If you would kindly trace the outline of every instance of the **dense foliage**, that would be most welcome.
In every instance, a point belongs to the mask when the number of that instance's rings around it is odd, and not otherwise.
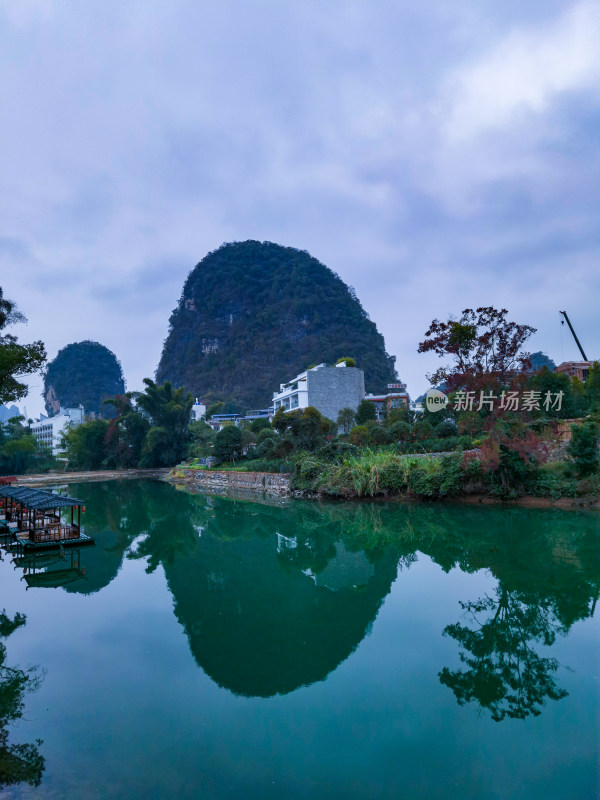
[[[185,457],[190,439],[189,429],[191,408],[194,401],[193,396],[182,388],[174,389],[168,381],[159,386],[149,379],[145,379],[146,389],[144,393],[129,393],[111,399],[116,409],[116,416],[110,420],[93,419],[67,430],[64,436],[64,443],[70,469],[130,468],[135,467],[149,468],[172,466]]]
[[[234,425],[229,425],[220,430],[215,438],[214,447],[214,455],[218,460],[227,461],[235,461],[241,457],[243,448],[242,433],[240,429]]]
[[[5,328],[18,323],[26,322],[26,318],[18,311],[14,303],[4,297],[2,288],[0,286],[0,403],[14,401],[26,395],[28,390],[27,385],[17,379],[23,376],[40,370],[46,361],[46,354],[44,345],[40,340],[30,344],[20,344],[15,336],[4,332]]]
[[[209,254],[192,270],[185,283],[181,299],[170,320],[170,327],[157,372],[157,381],[170,380],[176,385],[185,386],[197,396],[234,401],[244,408],[266,406],[280,384],[315,363],[335,363],[341,353],[351,353],[358,367],[364,369],[367,391],[380,391],[395,378],[394,359],[385,352],[384,340],[351,289],[333,272],[306,252],[268,242],[246,241],[224,245]]]
[[[92,413],[108,419],[114,412],[114,408],[104,403],[105,399],[125,393],[125,385],[121,367],[114,353],[101,344],[90,340],[70,344],[60,350],[57,355],[48,365],[44,380],[44,395],[47,414],[51,416],[58,413],[59,407],[71,408],[83,405],[86,414]]]
[[[47,472],[56,468],[61,464],[53,456],[51,450],[37,446],[35,438],[22,416],[15,416],[0,425],[0,475],[14,475]]]
[[[575,464],[577,472],[580,477],[584,477],[598,472],[599,466],[599,433],[598,426],[594,421],[590,421],[583,424],[572,426],[572,438],[569,444],[568,452]]]

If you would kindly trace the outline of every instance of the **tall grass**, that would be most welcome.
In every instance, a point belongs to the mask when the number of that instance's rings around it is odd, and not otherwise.
[[[297,462],[294,479],[295,487],[303,490],[345,497],[371,497],[402,493],[410,490],[417,477],[419,488],[418,494],[425,496],[434,496],[444,481],[441,474],[443,461],[440,457],[426,455],[420,456],[404,456],[393,450],[364,448],[359,454],[346,455],[337,463],[320,461],[313,456],[306,456]]]

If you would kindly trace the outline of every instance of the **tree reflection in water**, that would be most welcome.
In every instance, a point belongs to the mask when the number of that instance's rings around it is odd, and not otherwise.
[[[464,617],[442,631],[459,645],[460,668],[443,667],[439,673],[442,684],[453,690],[459,704],[476,703],[496,720],[540,714],[546,700],[563,698],[567,694],[557,681],[558,662],[540,649],[553,646],[557,634],[567,635],[575,621],[591,617],[599,594],[600,528],[597,515],[512,508],[477,508],[446,504],[320,503],[293,501],[286,504],[257,503],[191,494],[157,482],[133,481],[70,487],[70,493],[84,498],[89,506],[85,530],[96,538],[96,547],[85,550],[86,580],[65,585],[66,592],[97,592],[116,577],[124,557],[144,559],[149,573],[161,565],[174,600],[174,610],[187,635],[195,660],[219,684],[238,694],[265,697],[294,690],[324,678],[352,653],[368,632],[400,569],[409,570],[424,554],[445,572],[457,569],[468,575],[487,569],[497,584],[486,596],[461,602]]]
[[[487,596],[476,601],[459,604],[472,619],[473,627],[457,623],[446,627],[443,633],[456,640],[461,648],[460,661],[468,667],[463,670],[443,669],[439,675],[441,683],[452,689],[460,706],[473,701],[489,711],[496,722],[506,717],[522,719],[530,715],[538,716],[546,698],[558,700],[566,696],[567,692],[556,685],[554,675],[559,665],[557,659],[541,656],[532,648],[535,642],[548,646],[553,644],[558,631],[567,633],[553,616],[551,608],[545,603],[529,603],[516,592],[511,592],[499,585],[495,598]]]
[[[26,783],[34,787],[40,784],[45,765],[45,761],[38,748],[42,743],[39,739],[34,743],[17,744],[9,742],[9,725],[22,718],[24,710],[24,697],[27,691],[33,691],[38,687],[40,679],[39,673],[35,669],[24,670],[7,666],[6,661],[6,647],[3,641],[26,622],[26,616],[17,613],[12,620],[2,611],[0,615],[0,789],[20,783]]]

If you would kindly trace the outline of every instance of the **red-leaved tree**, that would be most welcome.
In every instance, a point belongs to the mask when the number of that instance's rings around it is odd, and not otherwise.
[[[479,388],[487,385],[506,384],[530,367],[529,354],[522,351],[523,344],[537,329],[507,320],[508,311],[504,309],[498,310],[493,307],[480,307],[475,310],[466,308],[458,320],[451,318],[444,323],[436,319],[432,321],[423,341],[419,344],[418,352],[435,352],[441,357],[452,357],[453,363],[442,366],[433,374],[428,377],[432,384],[437,385],[443,382],[448,392],[461,388]]]

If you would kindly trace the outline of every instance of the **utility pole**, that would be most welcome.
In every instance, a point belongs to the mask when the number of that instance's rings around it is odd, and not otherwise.
[[[571,332],[580,351],[584,361],[588,361],[587,357],[581,345],[572,325],[566,312],[567,311],[560,311],[559,313],[563,316],[567,323]],[[564,320],[560,322],[564,325]]]

